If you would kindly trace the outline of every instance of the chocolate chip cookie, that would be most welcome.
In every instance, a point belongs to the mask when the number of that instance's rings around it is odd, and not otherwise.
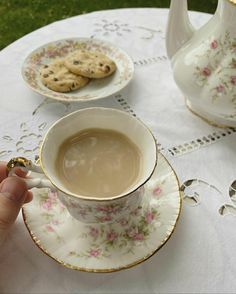
[[[85,76],[83,77],[93,78],[97,79],[106,77],[112,74],[116,69],[116,65],[110,58],[103,54],[99,52],[86,50],[76,50],[68,55],[65,59],[65,65],[68,69],[70,71],[75,74]]]
[[[81,88],[86,85],[89,81],[90,80],[86,77],[75,74],[69,71],[67,67],[64,64],[64,59],[56,59],[56,60],[47,65],[43,65],[40,71],[40,75],[42,83],[48,88],[54,91],[59,92],[67,92],[75,90]]]

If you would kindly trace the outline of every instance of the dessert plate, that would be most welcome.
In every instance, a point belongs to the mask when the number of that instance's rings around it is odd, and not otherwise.
[[[23,78],[29,87],[36,92],[44,96],[54,99],[64,101],[89,101],[104,98],[116,93],[125,87],[132,79],[134,71],[134,66],[132,60],[125,51],[106,41],[88,38],[73,38],[69,39],[65,39],[52,42],[44,45],[38,48],[28,55],[23,64],[22,69],[22,74]],[[84,49],[93,51],[97,51],[106,55],[112,59],[116,64],[117,68],[114,74],[108,77],[100,79],[93,79],[84,87],[80,89],[66,93],[56,92],[47,88],[41,81],[39,73],[41,66],[49,63],[58,58],[65,57],[69,53],[78,49]]]
[[[52,193],[45,189],[33,189],[34,197],[32,202],[24,205],[23,212],[24,221],[33,240],[38,247],[46,254],[61,264],[69,268],[79,270],[90,272],[111,272],[132,267],[144,261],[154,254],[165,244],[172,234],[175,228],[181,209],[181,199],[178,180],[176,175],[173,169],[163,155],[159,154],[158,163],[153,175],[144,187],[145,191],[142,205],[137,209],[132,211],[127,219],[123,218],[112,224],[85,224],[73,218],[59,200],[56,193]]]

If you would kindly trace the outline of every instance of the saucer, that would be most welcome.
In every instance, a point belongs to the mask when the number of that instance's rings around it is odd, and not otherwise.
[[[61,264],[69,268],[79,270],[90,272],[111,272],[129,268],[146,260],[159,250],[168,240],[174,231],[181,209],[181,199],[178,179],[173,169],[163,155],[159,153],[158,163],[153,175],[144,187],[145,191],[142,204],[139,208],[131,212],[128,219],[123,218],[112,224],[85,224],[73,218],[68,212],[62,203],[58,200],[57,193],[52,193],[45,189],[33,189],[34,197],[32,202],[23,206],[23,218],[26,226],[35,244],[46,254]]]
[[[70,38],[56,41],[46,44],[38,48],[28,55],[23,64],[22,69],[22,75],[24,80],[31,89],[44,96],[54,99],[64,101],[89,101],[104,98],[116,93],[125,87],[131,80],[133,76],[134,68],[133,62],[126,52],[111,43],[102,40],[87,38]],[[64,93],[56,92],[47,88],[41,81],[39,73],[41,66],[49,63],[58,58],[65,57],[69,53],[78,49],[83,49],[95,51],[95,50],[108,56],[116,63],[117,69],[111,76],[100,79],[92,79],[85,87],[68,93]]]

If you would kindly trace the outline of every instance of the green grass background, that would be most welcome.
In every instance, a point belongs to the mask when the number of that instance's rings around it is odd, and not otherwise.
[[[0,50],[15,40],[32,31],[38,28],[46,25],[54,21],[67,18],[71,16],[98,10],[103,10],[117,8],[140,7],[169,7],[170,1],[168,0],[131,0],[127,1],[117,0],[0,0]],[[188,0],[189,9],[205,12],[213,13],[216,10],[217,0]]]

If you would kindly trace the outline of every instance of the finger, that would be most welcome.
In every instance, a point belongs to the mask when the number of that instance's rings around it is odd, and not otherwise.
[[[6,164],[5,162],[0,162],[0,184],[8,175]]]
[[[20,177],[24,177],[22,178],[26,177],[26,176],[28,172],[29,171],[26,171],[18,167],[17,166],[14,170],[15,174]]]
[[[29,190],[26,194],[26,197],[24,203],[28,203],[32,201],[33,197],[33,193],[30,191]]]
[[[27,187],[25,182],[20,179],[16,177],[7,177],[0,185],[0,234],[1,236],[1,231],[3,232],[8,230],[11,225],[13,224],[16,219],[19,212],[27,196]]]

